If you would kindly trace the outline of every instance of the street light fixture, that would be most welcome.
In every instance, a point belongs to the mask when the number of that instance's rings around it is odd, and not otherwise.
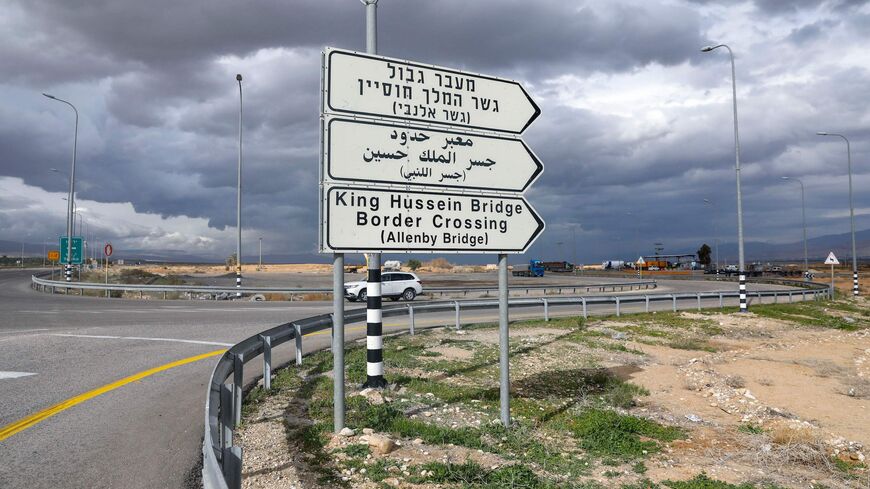
[[[738,230],[738,249],[740,312],[748,312],[746,293],[746,284],[743,227],[743,218],[741,184],[740,167],[740,153],[737,108],[736,83],[735,65],[733,52],[730,47],[724,44],[719,44],[712,46],[707,46],[701,49],[702,52],[710,52],[721,47],[723,47],[728,50],[731,63],[732,85],[733,115],[735,150],[735,163],[737,198]]]
[[[78,112],[76,108],[72,103],[49,94],[43,93],[44,97],[66,104],[73,109],[75,115],[74,138],[74,143],[71,170],[69,181],[68,213],[67,216],[67,235],[68,237],[67,262],[65,271],[66,281],[71,283],[72,277],[72,238],[73,216],[72,214],[74,202],[75,180],[76,155],[77,151],[77,140]]]
[[[805,280],[809,281],[808,255],[807,248],[807,232],[806,225],[805,202],[805,189],[804,184],[801,179],[786,176],[782,176],[781,180],[790,180],[798,182],[801,188],[802,214],[804,257]]]
[[[237,191],[237,239],[236,268],[236,285],[237,289],[241,288],[242,277],[241,254],[241,197],[242,175],[242,75],[237,73],[236,78],[239,88],[239,128],[238,163],[237,182],[238,186]],[[242,294],[239,290],[236,295],[237,298],[241,298]]]
[[[820,136],[829,136],[840,137],[846,142],[847,148],[848,179],[849,183],[849,195],[850,217],[852,253],[853,271],[853,295],[857,297],[859,294],[858,269],[857,262],[854,216],[854,210],[852,194],[852,181],[851,158],[850,142],[844,135],[835,133],[821,132],[815,133]]]

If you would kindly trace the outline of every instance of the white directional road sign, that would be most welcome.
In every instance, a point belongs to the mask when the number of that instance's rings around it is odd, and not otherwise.
[[[829,265],[839,265],[840,263],[837,258],[834,254],[833,252],[830,252],[824,264]]]
[[[445,68],[350,51],[327,48],[325,54],[324,108],[326,112],[394,118],[505,132],[520,133],[541,113],[519,82]]]
[[[364,119],[327,118],[326,123],[324,160],[326,166],[324,174],[328,179],[405,185],[447,187],[502,191],[524,191],[541,173],[544,167],[522,140],[515,138],[456,132],[417,125],[409,125],[396,122],[387,123]]]
[[[366,189],[358,187],[329,186],[324,189],[324,223],[322,227],[322,251],[351,252],[438,252],[517,253],[524,252],[544,229],[544,223],[527,201],[521,197],[490,196],[380,189]]]

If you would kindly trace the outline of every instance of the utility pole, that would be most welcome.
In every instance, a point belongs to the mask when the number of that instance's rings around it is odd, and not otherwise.
[[[67,255],[67,263],[65,269],[65,275],[67,283],[72,281],[72,250],[73,218],[74,195],[75,189],[75,172],[76,164],[77,142],[78,112],[75,106],[71,103],[49,94],[43,93],[44,96],[50,99],[64,103],[71,107],[74,111],[75,115],[74,138],[74,143],[71,170],[69,182],[68,208],[67,219],[67,234],[68,238]]]
[[[258,260],[258,266],[257,270],[259,271],[262,270],[262,237],[259,237],[258,250],[259,259]]]
[[[241,200],[242,178],[242,81],[242,75],[237,73],[236,78],[239,88],[239,118],[238,131],[239,135],[238,152],[237,189],[237,239],[236,262],[236,286],[240,291],[242,280],[242,269],[241,262],[242,258],[241,249]],[[242,295],[239,290],[235,296],[240,299]]]
[[[739,291],[740,303],[739,310],[744,313],[748,311],[746,291],[746,275],[744,245],[743,217],[741,183],[740,151],[738,127],[737,102],[736,89],[736,72],[733,52],[730,47],[724,44],[719,44],[714,46],[709,46],[702,48],[701,52],[709,52],[721,47],[724,47],[729,53],[731,63],[732,85],[733,117],[735,153],[735,163],[737,198],[738,230]]]

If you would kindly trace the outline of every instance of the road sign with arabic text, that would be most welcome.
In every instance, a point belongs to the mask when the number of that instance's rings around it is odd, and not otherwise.
[[[528,188],[543,171],[543,165],[523,141],[519,138],[459,132],[428,126],[360,119],[334,118],[326,118],[324,141],[325,176],[330,180],[367,182],[416,186],[429,186],[519,192]]]

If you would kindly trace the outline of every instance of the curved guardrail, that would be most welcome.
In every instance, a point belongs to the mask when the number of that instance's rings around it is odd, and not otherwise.
[[[262,354],[264,388],[269,389],[271,380],[271,349],[293,339],[296,346],[296,362],[301,365],[302,336],[332,327],[332,314],[323,314],[280,325],[247,338],[233,346],[220,357],[212,373],[206,397],[204,416],[203,459],[202,477],[204,489],[236,489],[241,487],[242,448],[233,444],[233,431],[240,421],[243,390],[245,364]],[[542,307],[544,319],[549,321],[549,307],[556,305],[577,305],[584,317],[588,317],[590,305],[613,304],[617,315],[621,314],[621,307],[626,304],[643,303],[648,313],[651,302],[670,302],[674,311],[678,310],[678,301],[694,300],[699,310],[704,299],[717,299],[721,308],[725,298],[738,298],[738,291],[717,291],[685,294],[669,294],[617,296],[514,298],[509,300],[509,308]],[[460,327],[460,309],[493,309],[498,307],[498,300],[457,300],[387,307],[382,310],[383,317],[409,316],[410,334],[414,334],[414,314],[456,311],[456,328]],[[832,297],[833,291],[828,285],[810,282],[788,281],[802,289],[781,289],[753,291],[748,294],[751,298],[773,297],[775,303],[782,297],[791,302],[798,296],[801,300]],[[366,321],[366,308],[361,308],[345,312],[345,324]]]
[[[115,291],[150,293],[163,293],[165,300],[167,292],[222,294],[262,294],[269,293],[300,294],[315,293],[332,294],[333,288],[239,287],[187,285],[110,284],[79,282],[71,282],[47,280],[33,275],[31,279],[31,286],[36,290],[54,293],[58,290],[78,290],[82,295],[84,290]],[[517,285],[509,287],[512,291],[523,290],[527,293],[532,290],[553,291],[559,292],[571,290],[573,294],[579,291],[591,292],[596,290],[600,292],[648,289],[654,289],[658,286],[655,280],[647,281],[619,282],[596,284],[585,284]],[[425,295],[463,293],[497,291],[498,286],[485,286],[461,287],[426,288]]]

